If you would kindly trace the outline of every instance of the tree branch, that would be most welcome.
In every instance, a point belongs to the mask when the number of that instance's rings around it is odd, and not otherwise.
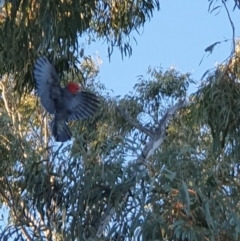
[[[128,123],[140,131],[144,133],[149,136],[153,136],[153,132],[141,125],[137,120],[133,120],[126,111],[123,110],[117,107],[116,110],[117,108],[117,110]]]
[[[150,140],[147,142],[138,158],[132,163],[129,165],[136,164],[143,164],[146,159],[147,159],[154,154],[154,153],[161,145],[166,138],[166,129],[169,124],[169,122],[179,110],[180,109],[190,104],[190,102],[186,102],[184,99],[180,99],[175,105],[168,109],[162,118],[159,122],[159,126],[155,132],[155,133],[150,132],[150,131],[141,125],[136,121],[135,121],[128,115],[125,112],[120,110],[124,118],[131,124],[136,128],[141,131],[150,136]],[[100,237],[108,224],[112,217],[115,213],[115,209],[114,207],[110,207],[107,213],[105,213],[101,219],[100,224],[99,226],[96,234],[98,238]],[[128,193],[127,191],[120,205],[123,206],[127,199],[126,196]],[[161,171],[165,168],[163,167],[162,167]],[[136,172],[134,175],[137,176]]]
[[[234,24],[231,18],[228,8],[227,8],[225,0],[222,0],[222,2],[224,6],[228,16],[228,18],[230,22],[232,29],[232,41],[233,47],[232,54],[234,53],[236,49],[235,36],[235,29]]]
[[[150,139],[146,144],[143,149],[141,154],[137,159],[135,162],[135,163],[142,162],[146,159],[147,159],[152,155],[153,155],[156,149],[158,149],[166,138],[166,130],[170,120],[172,119],[179,109],[186,106],[185,100],[178,100],[180,101],[173,106],[174,107],[169,108],[162,118],[159,122],[159,126],[152,137]]]
[[[32,240],[26,229],[22,226],[20,228],[21,230],[25,236],[27,240],[28,241],[32,241]]]
[[[0,191],[1,192],[1,196],[4,200],[9,208],[13,211],[13,215],[16,220],[18,220],[17,207],[18,206],[16,202],[15,204],[15,201],[12,189],[6,176],[4,176],[4,180],[8,188],[8,192],[10,196],[10,198],[6,197],[9,195],[6,195]],[[28,232],[23,226],[24,225],[20,225],[20,228],[26,238],[27,241],[32,241],[31,237]],[[12,204],[11,201],[9,201],[9,199],[12,200]]]
[[[26,215],[26,218],[31,221],[29,222],[28,220],[28,223],[32,222],[32,226],[34,230],[39,232],[39,236],[40,235],[42,231],[47,239],[47,237],[49,237],[50,230],[49,227],[46,226],[43,219],[41,217],[40,213],[37,211],[36,211],[38,215],[38,220],[31,214],[25,206],[24,202],[22,201],[20,201],[20,205],[22,209]],[[37,228],[39,225],[39,223],[41,228]]]
[[[2,91],[2,98],[7,112],[10,118],[11,116],[12,118],[12,113],[8,104],[7,98],[6,95],[6,88],[5,84],[6,85],[7,78],[5,75],[4,77],[0,83],[0,88]]]
[[[104,212],[104,214],[100,221],[99,227],[96,234],[96,235],[99,239],[100,237],[104,231],[106,227],[110,221],[112,217],[115,213],[115,209],[113,206],[109,208],[105,214]],[[128,196],[128,192],[126,192],[120,205],[120,207],[121,209],[127,200]]]

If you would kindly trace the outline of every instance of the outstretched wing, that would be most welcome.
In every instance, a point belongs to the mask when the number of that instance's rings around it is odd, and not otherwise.
[[[43,106],[49,113],[53,114],[55,110],[54,104],[54,100],[51,97],[51,88],[54,86],[59,85],[60,87],[60,82],[59,77],[54,67],[48,60],[46,57],[41,57],[37,59],[37,60],[34,67],[34,76],[36,84],[36,91],[41,100],[41,102]]]
[[[85,91],[79,91],[76,95],[72,95],[72,93],[70,98],[66,98],[65,100],[67,112],[68,112],[67,121],[71,121],[75,120],[84,119],[91,117],[94,115],[98,108],[100,103],[98,98],[95,94]]]

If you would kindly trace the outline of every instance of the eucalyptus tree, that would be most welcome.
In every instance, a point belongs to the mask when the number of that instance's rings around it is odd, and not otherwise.
[[[32,69],[34,62],[39,55],[46,55],[55,64],[60,74],[64,71],[74,73],[79,67],[80,58],[84,56],[84,45],[89,42],[96,40],[108,42],[108,52],[110,56],[115,46],[119,48],[123,56],[131,55],[132,51],[131,42],[135,39],[133,34],[139,31],[144,25],[152,17],[155,10],[159,10],[160,5],[158,0],[152,0],[148,1],[144,0],[136,1],[132,0],[120,1],[93,0],[89,1],[65,0],[60,0],[54,1],[48,0],[44,1],[28,0],[6,0],[0,9],[0,75],[8,73],[13,75],[18,92],[21,93],[31,90],[33,86]]]
[[[31,94],[27,95],[18,103],[19,97],[12,92],[13,84],[11,78],[6,78],[1,84],[3,97],[1,121],[6,128],[1,134],[5,141],[1,143],[1,150],[3,157],[1,164],[2,176],[0,185],[1,203],[9,208],[9,223],[2,232],[1,238],[15,237],[30,240],[106,240],[123,238],[127,240],[144,237],[143,228],[141,219],[145,220],[149,214],[146,208],[146,201],[151,195],[151,184],[155,177],[151,177],[151,161],[166,137],[166,129],[172,119],[178,111],[186,105],[186,97],[187,85],[192,81],[189,74],[181,74],[174,70],[170,70],[164,73],[161,69],[154,69],[149,72],[151,80],[140,79],[135,88],[135,93],[121,98],[111,97],[100,83],[92,82],[89,88],[98,89],[99,94],[102,98],[101,110],[90,121],[76,122],[70,125],[74,137],[73,141],[63,144],[58,144],[48,136],[45,114],[39,105],[36,106],[35,97]]]

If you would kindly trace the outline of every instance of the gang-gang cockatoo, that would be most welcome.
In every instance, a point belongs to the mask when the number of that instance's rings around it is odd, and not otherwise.
[[[55,115],[51,124],[51,128],[52,134],[55,138],[56,141],[63,142],[70,140],[72,135],[70,130],[68,126],[67,127],[67,122],[76,120],[85,119],[93,116],[97,110],[99,106],[99,99],[95,94],[82,90],[78,84],[70,82],[65,87],[61,87],[60,83],[60,79],[53,65],[49,61],[46,57],[41,57],[37,59],[34,67],[34,71],[33,71],[36,84],[36,90],[37,94],[40,98],[42,105],[48,113]]]

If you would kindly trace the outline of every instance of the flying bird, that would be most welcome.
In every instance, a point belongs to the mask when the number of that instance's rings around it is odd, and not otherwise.
[[[48,113],[55,115],[51,124],[51,131],[56,141],[60,142],[64,142],[70,140],[72,136],[71,132],[66,122],[89,118],[93,116],[96,112],[99,106],[99,101],[98,97],[94,94],[84,90],[77,84],[72,82],[68,83],[65,87],[61,87],[60,83],[60,79],[57,73],[55,68],[49,61],[46,57],[39,57],[35,63],[33,72],[36,85],[36,93],[40,98],[42,105]]]

